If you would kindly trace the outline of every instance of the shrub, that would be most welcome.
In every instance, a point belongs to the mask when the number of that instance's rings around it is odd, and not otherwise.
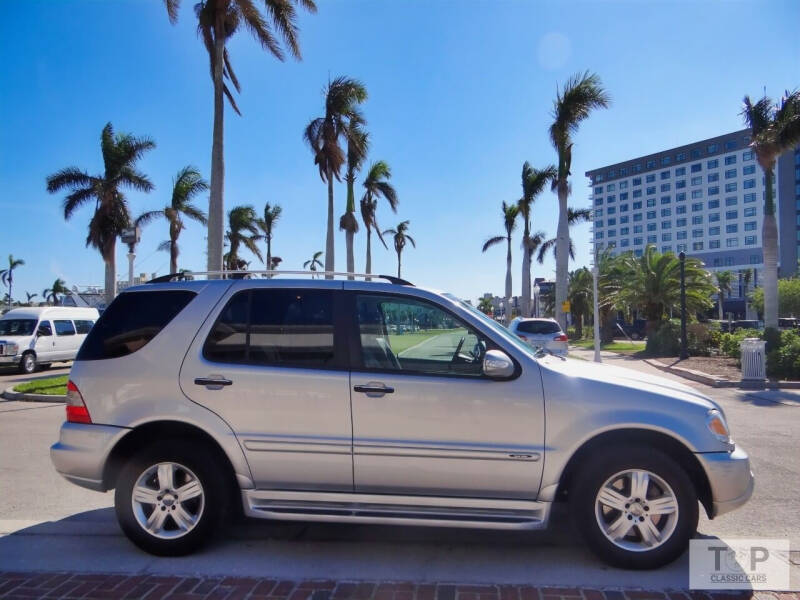
[[[740,343],[746,338],[761,337],[761,333],[757,330],[747,329],[741,329],[731,333],[722,333],[720,337],[720,350],[723,355],[733,358],[740,359]]]
[[[696,322],[687,324],[687,349],[689,354],[693,356],[710,356],[712,348],[718,347],[719,343],[719,326],[714,327],[703,323]]]
[[[675,356],[679,354],[680,350],[680,325],[674,320],[664,322],[648,335],[647,339],[645,352],[650,356]]]
[[[767,372],[770,377],[774,377],[782,379],[800,379],[800,335],[794,331],[788,331],[780,332],[779,337],[778,346],[767,353]]]

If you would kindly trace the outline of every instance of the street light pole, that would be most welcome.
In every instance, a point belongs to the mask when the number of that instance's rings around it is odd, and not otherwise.
[[[594,362],[602,362],[600,350],[600,318],[599,309],[598,286],[598,274],[597,255],[595,255],[592,269],[593,283],[593,305],[594,315],[593,322],[594,344]]]
[[[688,359],[687,340],[686,315],[686,301],[685,278],[685,261],[686,257],[685,252],[679,252],[680,268],[680,294],[681,316],[681,339],[680,360]]]

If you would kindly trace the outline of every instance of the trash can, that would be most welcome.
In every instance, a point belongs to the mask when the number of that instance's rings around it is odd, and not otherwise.
[[[757,338],[746,338],[740,343],[741,357],[742,381],[758,382],[762,382],[766,381],[766,352],[765,348],[766,342]]]

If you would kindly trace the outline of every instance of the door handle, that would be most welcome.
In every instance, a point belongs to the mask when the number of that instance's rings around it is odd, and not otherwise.
[[[196,385],[205,386],[211,389],[220,389],[225,386],[229,386],[233,384],[231,380],[224,378],[199,377],[201,378],[195,378],[194,382]]]
[[[369,385],[357,385],[353,388],[355,392],[380,395],[394,393],[394,388],[382,385],[371,384]]]

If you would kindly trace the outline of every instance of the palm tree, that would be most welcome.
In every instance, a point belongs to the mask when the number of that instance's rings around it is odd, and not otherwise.
[[[236,92],[240,91],[239,82],[233,70],[226,44],[243,25],[264,49],[279,60],[284,61],[284,52],[276,36],[276,32],[292,56],[297,59],[301,58],[295,7],[298,4],[312,13],[316,12],[315,0],[263,0],[266,15],[262,13],[253,0],[201,0],[193,7],[198,21],[198,30],[209,56],[214,95],[214,111],[211,165],[211,187],[208,216],[208,271],[222,271],[224,218],[224,166],[223,143],[224,95],[237,114],[241,114],[226,80],[231,83]],[[170,22],[176,24],[181,0],[164,0]]]
[[[388,181],[391,177],[391,170],[387,162],[378,160],[371,165],[368,171],[367,176],[363,184],[365,192],[360,202],[361,215],[365,226],[367,238],[366,249],[366,274],[371,274],[371,231],[374,229],[384,247],[387,247],[376,219],[378,199],[382,197],[386,199],[392,210],[396,213],[398,201],[396,190]]]
[[[33,303],[32,301],[34,297],[35,297],[39,294],[36,293],[32,293],[25,291],[27,299],[26,303],[31,306]]]
[[[70,193],[65,197],[63,205],[65,219],[69,220],[78,208],[92,201],[95,206],[94,214],[90,222],[86,245],[99,249],[105,264],[105,302],[110,303],[116,295],[116,241],[122,230],[130,226],[131,220],[127,200],[122,190],[126,188],[148,193],[154,187],[146,175],[137,170],[136,163],[148,151],[155,147],[155,143],[147,137],[136,137],[126,133],[115,134],[112,126],[109,122],[101,132],[101,149],[104,165],[104,173],[93,176],[74,166],[65,168],[47,178],[47,192],[54,193],[67,189]]]
[[[511,318],[510,301],[512,294],[512,276],[511,272],[512,262],[511,244],[512,234],[516,227],[516,220],[519,213],[519,207],[516,203],[510,205],[503,201],[502,206],[503,222],[506,234],[492,237],[486,240],[482,248],[482,252],[486,252],[490,247],[502,243],[505,239],[507,246],[505,288],[504,304],[505,310],[505,322],[507,325]]]
[[[591,222],[592,218],[592,211],[589,209],[574,209],[569,206],[567,219],[569,227],[575,224],[586,222]],[[537,257],[538,264],[543,264],[547,254],[552,250],[553,254],[556,256],[557,238],[551,238],[544,242],[539,247],[539,251]],[[575,260],[574,250],[574,246],[571,239],[569,241],[569,253],[570,259]]]
[[[724,320],[724,312],[723,307],[724,299],[726,294],[730,296],[731,292],[731,286],[733,282],[734,274],[730,271],[720,271],[716,273],[716,278],[718,295],[719,309],[719,319]]]
[[[257,244],[259,238],[258,229],[258,218],[254,207],[249,205],[234,207],[228,214],[228,230],[225,237],[229,245],[229,250],[226,256],[227,270],[241,270],[245,263],[239,255],[239,249],[243,245],[261,260],[263,259]]]
[[[367,99],[367,90],[359,81],[345,77],[339,77],[328,83],[325,92],[325,111],[324,116],[312,119],[304,131],[304,137],[314,155],[314,163],[318,166],[320,177],[328,186],[328,202],[325,259],[325,271],[334,272],[334,221],[333,186],[334,179],[340,180],[340,171],[347,158],[339,144],[340,138],[344,137],[349,140],[365,122],[357,106]]]
[[[576,132],[581,121],[585,120],[594,109],[607,107],[610,103],[610,97],[603,88],[600,79],[597,75],[587,71],[582,74],[577,74],[568,79],[561,91],[557,92],[553,113],[553,122],[550,128],[551,141],[558,154],[558,173],[552,184],[552,189],[558,193],[559,213],[557,233],[555,315],[562,328],[566,328],[565,316],[561,304],[567,299],[568,277],[568,256],[569,240],[567,199],[570,193],[569,181],[573,141],[572,137]]]
[[[483,313],[488,315],[493,312],[493,306],[491,298],[484,297],[479,300],[477,308]]]
[[[583,325],[587,317],[593,313],[593,279],[592,272],[586,267],[582,267],[570,273],[569,278],[569,288],[568,299],[570,302],[575,328],[575,334],[578,339],[583,338]]]
[[[25,263],[23,259],[15,259],[12,254],[8,256],[8,268],[0,270],[0,281],[8,287],[8,305],[10,309],[12,303],[13,273],[14,269],[24,265]]]
[[[266,243],[266,256],[265,265],[268,270],[273,270],[273,259],[271,251],[271,246],[274,228],[276,227],[282,213],[282,207],[277,204],[273,206],[266,202],[264,210],[264,218],[258,220],[257,224],[263,234],[262,236]],[[278,262],[280,261],[279,257]]]
[[[388,229],[383,231],[382,235],[392,235],[394,239],[394,246],[397,254],[398,262],[398,273],[397,277],[401,278],[401,257],[403,249],[405,248],[406,242],[410,242],[415,249],[416,246],[415,241],[408,233],[410,221],[406,220],[397,225],[397,229]]]
[[[741,113],[751,130],[751,146],[764,173],[765,193],[764,216],[762,230],[762,243],[764,258],[763,288],[764,292],[764,320],[766,328],[778,328],[777,254],[778,250],[778,239],[773,192],[774,171],[777,158],[785,151],[800,143],[800,91],[787,92],[778,104],[774,104],[766,95],[753,104],[749,96],[744,96],[744,107]]]
[[[66,286],[65,282],[61,279],[57,278],[50,288],[43,289],[42,295],[46,303],[58,304],[59,299],[59,295],[63,295],[69,293],[69,290]]]
[[[204,225],[208,223],[204,212],[191,203],[194,196],[209,189],[209,185],[202,177],[198,170],[191,166],[186,166],[178,172],[173,181],[172,195],[170,203],[163,210],[150,211],[143,214],[136,219],[136,225],[145,225],[156,218],[164,217],[169,225],[169,239],[160,245],[170,252],[170,274],[178,273],[177,259],[179,254],[178,239],[181,232],[185,227],[182,217],[194,220]]]
[[[358,232],[358,223],[355,213],[355,195],[354,188],[356,176],[366,158],[369,146],[368,133],[364,131],[356,124],[351,123],[351,130],[347,136],[347,164],[345,178],[347,186],[347,199],[346,210],[340,219],[340,229],[345,231],[346,239],[346,252],[347,272],[352,274],[355,270],[354,253],[354,234]],[[352,279],[352,275],[347,278]]]
[[[318,251],[313,254],[311,259],[303,263],[303,268],[306,269],[307,268],[311,271],[317,272],[317,267],[325,267],[319,258],[323,256],[323,251]],[[313,279],[317,276],[312,276]]]
[[[551,165],[541,170],[535,169],[526,161],[522,168],[522,187],[523,193],[518,203],[519,207],[519,213],[522,217],[524,226],[522,247],[523,251],[522,270],[522,286],[520,315],[526,317],[531,315],[531,263],[533,254],[544,240],[544,232],[531,233],[531,218],[533,205],[537,197],[552,180],[556,174],[556,169]]]

